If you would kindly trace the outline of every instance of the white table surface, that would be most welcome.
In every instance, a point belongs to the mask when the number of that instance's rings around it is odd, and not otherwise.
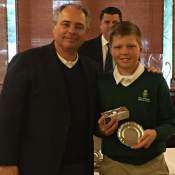
[[[165,154],[164,152],[166,162],[168,166],[170,173],[170,175],[175,175],[175,148],[167,148]],[[97,172],[95,172],[94,175],[99,175],[99,173]]]
[[[170,173],[170,175],[175,175],[175,148],[167,148],[165,154],[164,152],[166,162],[168,166]]]

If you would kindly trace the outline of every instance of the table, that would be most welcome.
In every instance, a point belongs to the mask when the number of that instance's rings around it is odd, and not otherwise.
[[[166,162],[170,171],[170,175],[175,175],[175,148],[167,148],[165,154],[164,152]]]

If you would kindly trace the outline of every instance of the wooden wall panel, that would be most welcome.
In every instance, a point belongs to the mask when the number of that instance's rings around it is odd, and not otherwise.
[[[28,0],[26,1],[22,0],[18,0],[18,50],[22,51],[32,47],[36,47],[48,43],[52,38],[52,12],[53,14],[52,7],[52,1],[50,0],[44,0],[46,1],[40,0]]]
[[[114,6],[118,7],[122,10],[123,14],[123,20],[130,20],[137,24],[141,28],[143,35],[144,40],[148,42],[148,52],[153,53],[162,53],[162,30],[163,32],[162,23],[163,25],[162,18],[163,4],[162,0],[158,0],[154,1],[150,0],[119,0],[121,1],[112,0],[108,1],[104,0],[96,1],[94,5],[94,0],[82,0],[82,3],[90,9],[92,18],[91,26],[91,30],[87,36],[87,39],[94,37],[100,33],[99,28],[99,15],[101,10],[105,7],[110,6]],[[32,0],[28,1],[18,0],[18,17],[19,27],[18,25],[19,51],[27,49],[31,47],[36,47],[44,44],[49,42],[52,38],[52,1],[48,0],[43,1],[41,0]]]
[[[4,78],[6,70],[7,60],[7,22],[6,9],[7,11],[6,6],[6,0],[0,0],[0,90],[4,79]]]
[[[137,0],[119,0],[121,1],[112,0],[108,1],[104,0],[97,1],[94,6],[93,0],[82,0],[83,4],[90,8],[92,15],[91,29],[87,38],[92,38],[100,33],[99,28],[99,15],[101,10],[105,7],[109,6],[113,6],[117,7],[122,10],[123,16],[123,20],[129,20],[135,23],[139,26],[142,31],[143,35],[143,39],[148,42],[147,48],[148,46],[149,48],[148,52],[153,53],[163,53],[162,46],[163,20],[163,1],[161,0],[141,0],[143,1]]]

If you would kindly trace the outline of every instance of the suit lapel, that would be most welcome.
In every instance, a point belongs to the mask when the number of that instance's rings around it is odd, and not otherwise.
[[[96,49],[97,57],[99,65],[100,72],[103,72],[103,56],[102,45],[101,36],[102,35],[98,36],[96,40],[96,44],[97,50]]]

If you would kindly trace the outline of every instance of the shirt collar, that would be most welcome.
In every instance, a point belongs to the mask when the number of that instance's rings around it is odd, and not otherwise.
[[[101,37],[103,47],[107,45],[109,43],[102,34]]]
[[[69,68],[72,68],[77,62],[79,57],[77,53],[77,55],[75,60],[73,61],[68,61],[64,58],[61,56],[60,55],[57,51],[57,53],[58,57],[63,64]]]
[[[120,74],[118,70],[117,65],[115,67],[113,74],[114,78],[116,82],[116,84],[122,83],[121,84],[126,87],[133,83],[144,71],[145,69],[143,65],[139,63],[139,65],[136,70],[132,75],[126,76]]]

